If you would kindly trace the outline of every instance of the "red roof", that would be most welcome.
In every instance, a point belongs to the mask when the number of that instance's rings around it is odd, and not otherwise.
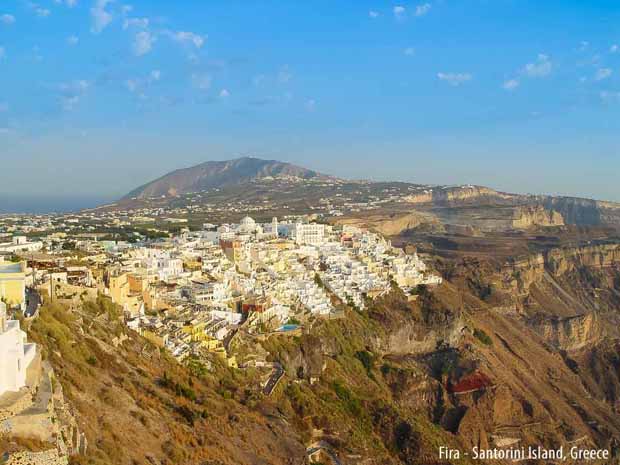
[[[480,390],[488,387],[493,385],[492,381],[488,377],[482,373],[479,372],[475,372],[462,378],[458,382],[454,384],[448,382],[447,388],[450,393],[455,393],[455,394],[468,392]]]

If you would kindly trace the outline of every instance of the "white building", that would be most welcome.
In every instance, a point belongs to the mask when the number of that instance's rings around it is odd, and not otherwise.
[[[14,236],[11,242],[5,243],[0,243],[0,252],[8,253],[27,252],[35,252],[41,250],[43,247],[43,242],[39,241],[33,242],[28,241],[27,237],[23,236]]]
[[[19,321],[15,320],[8,320],[6,313],[6,305],[0,301],[0,396],[8,391],[19,391],[26,383],[26,372],[28,367],[35,356],[36,352],[36,345],[26,343],[26,333],[20,329]]]
[[[307,224],[297,223],[294,229],[294,239],[297,245],[321,245],[325,240],[325,225],[319,224]]]

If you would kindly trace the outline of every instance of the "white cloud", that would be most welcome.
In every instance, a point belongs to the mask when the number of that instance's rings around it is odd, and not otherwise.
[[[289,65],[286,65],[282,67],[278,73],[277,78],[278,82],[284,84],[290,82],[293,77],[293,75],[288,66]]]
[[[409,47],[405,49],[404,49],[403,53],[408,56],[414,56],[415,54],[415,49],[413,47]]]
[[[129,18],[124,21],[123,25],[123,29],[127,29],[131,27],[141,28],[145,29],[148,28],[150,21],[148,18]]]
[[[430,3],[424,3],[426,4],[419,5],[416,7],[415,12],[415,16],[423,16],[427,14],[431,9],[432,7]]]
[[[142,99],[146,98],[145,91],[151,84],[157,82],[161,79],[162,75],[161,71],[156,69],[150,72],[147,77],[143,78],[135,78],[127,79],[124,83],[125,86],[131,93],[136,94]]]
[[[86,80],[76,80],[59,85],[61,105],[65,111],[70,111],[74,109],[83,97],[91,87],[91,83]]]
[[[373,19],[378,17],[379,15],[379,13],[377,11],[371,10],[368,12],[368,16]]]
[[[148,31],[141,31],[136,33],[132,47],[133,53],[137,56],[142,56],[148,53],[152,50],[152,47],[157,38]]]
[[[553,66],[548,56],[544,54],[539,54],[535,62],[526,64],[523,71],[528,77],[535,78],[546,77],[551,73]]]
[[[200,48],[203,46],[207,36],[202,36],[195,33],[186,31],[182,31],[172,32],[168,31],[168,34],[174,41],[185,44],[193,44],[196,48]]]
[[[577,49],[582,52],[587,50],[589,47],[589,42],[585,41],[583,41],[580,43],[580,47]]]
[[[314,111],[316,108],[316,101],[313,99],[308,99],[305,104],[305,107],[307,111]]]
[[[139,86],[139,81],[134,79],[129,79],[125,81],[125,86],[129,91],[133,93],[137,91]]]
[[[73,35],[68,37],[67,36],[66,43],[69,45],[73,46],[78,44],[79,43],[79,39],[77,36]]]
[[[505,81],[502,86],[505,90],[507,90],[511,91],[516,89],[520,84],[519,80],[517,79],[510,79],[506,81]]]
[[[393,9],[393,13],[395,17],[400,19],[400,18],[404,17],[406,11],[404,7],[399,5],[400,6],[395,6]]]
[[[34,10],[36,15],[39,17],[43,17],[41,18],[48,17],[51,13],[49,9],[48,9],[37,6],[36,6]]]
[[[113,19],[113,15],[106,10],[107,5],[114,0],[96,0],[95,4],[90,11],[92,23],[91,30],[93,33],[97,34],[101,32],[111,23]]]
[[[615,44],[610,47],[610,52],[613,53],[617,53],[620,49],[620,47],[616,44]]]
[[[76,1],[78,0],[54,0],[54,3],[60,5],[61,5],[64,3],[67,7],[72,8],[76,6],[78,2]]]
[[[200,74],[194,73],[191,77],[192,82],[195,87],[201,90],[207,90],[211,87],[212,81],[212,77],[207,74]]]
[[[228,98],[230,96],[230,92],[226,89],[222,89],[219,94],[219,97],[222,98]]]
[[[596,71],[595,75],[595,79],[596,81],[600,81],[609,78],[613,73],[613,71],[609,68],[601,68]]]
[[[474,77],[469,73],[446,73],[438,72],[437,76],[439,80],[444,81],[453,86],[458,86],[463,83],[471,80]]]
[[[601,99],[606,103],[620,103],[620,92],[616,92],[602,91],[600,94]]]
[[[15,17],[13,15],[9,14],[2,14],[4,15],[0,15],[0,22],[4,24],[9,25],[14,24],[16,21]]]
[[[72,111],[78,104],[80,100],[80,96],[76,95],[72,95],[70,96],[63,97],[62,96],[61,101],[62,106],[65,111]]]

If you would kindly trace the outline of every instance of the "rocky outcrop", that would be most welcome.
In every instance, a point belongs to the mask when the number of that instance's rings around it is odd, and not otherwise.
[[[441,224],[437,218],[431,214],[423,212],[413,212],[402,215],[396,215],[392,216],[384,215],[373,215],[362,218],[344,218],[336,220],[334,224],[345,225],[351,225],[366,228],[377,232],[385,236],[394,236],[419,227],[422,225],[429,225],[434,228],[442,228]]]
[[[431,352],[441,345],[457,346],[462,338],[466,325],[461,315],[446,319],[445,325],[434,327],[412,323],[406,325],[402,325],[389,332],[383,350],[390,354],[402,355],[409,354],[423,354]]]
[[[596,313],[563,318],[552,318],[538,319],[530,322],[530,326],[543,337],[546,342],[550,343],[556,348],[569,351],[573,350],[577,350],[587,346],[595,344],[602,339],[603,333],[603,329],[600,319]]]
[[[67,457],[62,455],[55,449],[41,452],[30,452],[26,451],[18,452],[10,455],[5,465],[66,465],[69,463]]]
[[[483,199],[492,200],[505,200],[512,199],[514,196],[510,194],[501,193],[495,190],[482,186],[467,185],[463,186],[448,187],[450,186],[430,188],[418,193],[410,195],[406,199],[409,203],[420,204],[431,203],[441,205],[441,204],[460,203]]]
[[[620,264],[620,244],[606,244],[602,245],[594,245],[576,248],[564,249],[553,249],[546,254],[546,264],[548,269],[555,275],[562,275],[581,267],[588,267],[600,269],[614,266]]]
[[[539,205],[540,206],[529,206],[517,207],[514,213],[514,218],[512,222],[512,226],[517,229],[527,229],[533,227],[560,226],[564,225],[564,220],[562,216],[559,212],[552,210],[548,210]]]

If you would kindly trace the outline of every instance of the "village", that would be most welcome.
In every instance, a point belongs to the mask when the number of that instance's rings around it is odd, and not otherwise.
[[[208,358],[207,354],[217,354],[232,368],[244,364],[229,347],[231,338],[240,331],[249,335],[296,334],[316,318],[343,318],[342,303],[363,312],[368,301],[389,292],[391,286],[398,286],[413,299],[419,286],[438,285],[442,278],[429,272],[417,254],[406,254],[378,234],[352,226],[336,226],[311,222],[305,216],[260,224],[247,215],[236,224],[204,224],[200,231],[190,231],[187,227],[171,237],[131,242],[127,241],[99,240],[96,235],[75,237],[56,233],[34,238],[5,234],[0,245],[3,260],[0,264],[0,294],[9,309],[21,309],[27,318],[36,318],[42,299],[62,301],[76,309],[84,299],[95,299],[99,295],[107,296],[122,309],[125,324],[155,345],[168,351],[181,362],[189,356]]]

